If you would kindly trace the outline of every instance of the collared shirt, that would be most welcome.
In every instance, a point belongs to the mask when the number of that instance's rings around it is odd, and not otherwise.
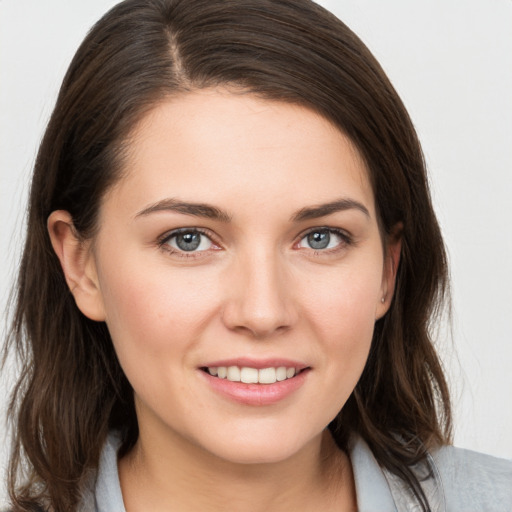
[[[471,451],[445,446],[428,456],[434,469],[432,478],[421,484],[428,499],[432,512],[512,512],[512,462]],[[368,446],[360,437],[354,436],[350,445],[349,454],[353,470],[359,512],[413,512],[421,510],[407,487],[399,478],[380,467]],[[80,512],[125,512],[119,479],[117,461],[118,437],[111,433],[104,447],[96,480],[89,493],[85,494]]]

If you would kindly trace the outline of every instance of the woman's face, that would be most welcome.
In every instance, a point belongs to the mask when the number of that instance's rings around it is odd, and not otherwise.
[[[233,462],[269,462],[287,459],[315,440],[341,409],[357,383],[367,359],[375,321],[386,312],[393,286],[393,263],[383,253],[372,192],[363,161],[347,138],[322,117],[303,107],[258,99],[249,94],[204,90],[161,103],[139,125],[133,135],[124,178],[106,194],[100,213],[100,230],[91,248],[88,270],[95,284],[98,319],[105,318],[122,367],[134,389],[141,436],[172,439],[182,447],[191,446]]]

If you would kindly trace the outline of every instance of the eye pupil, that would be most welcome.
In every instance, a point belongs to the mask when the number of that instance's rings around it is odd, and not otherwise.
[[[330,233],[327,231],[318,231],[310,233],[307,237],[309,246],[314,249],[323,249],[329,246],[330,240]]]
[[[191,233],[183,233],[176,236],[176,244],[178,248],[184,251],[192,251],[196,250],[199,246],[201,242],[201,233],[195,233],[189,232]]]

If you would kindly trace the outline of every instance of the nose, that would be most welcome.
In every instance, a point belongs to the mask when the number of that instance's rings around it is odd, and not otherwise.
[[[293,279],[279,255],[271,254],[264,251],[260,251],[247,257],[239,258],[230,270],[226,285],[227,289],[226,293],[227,299],[225,303],[222,315],[224,323],[228,329],[248,334],[255,339],[262,339],[270,337],[275,334],[289,330],[297,320],[298,316],[295,298],[293,292]]]

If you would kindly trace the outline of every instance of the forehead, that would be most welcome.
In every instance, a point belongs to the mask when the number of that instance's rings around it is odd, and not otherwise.
[[[257,198],[267,205],[272,197],[276,202],[297,209],[305,203],[311,204],[331,201],[336,197],[348,195],[357,200],[366,203],[369,210],[374,210],[373,194],[364,162],[351,140],[330,122],[314,111],[299,105],[261,99],[252,94],[207,88],[163,101],[155,106],[134,129],[129,139],[129,149],[125,163],[124,176],[114,189],[135,203],[140,204],[175,196],[207,202],[232,202],[236,197],[257,206]]]

